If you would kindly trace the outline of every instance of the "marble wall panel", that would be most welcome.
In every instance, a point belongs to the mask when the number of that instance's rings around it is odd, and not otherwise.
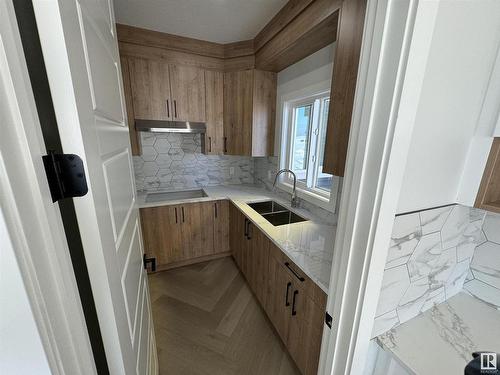
[[[485,211],[459,205],[450,206],[397,216],[394,222],[393,231],[386,263],[383,282],[374,324],[373,336],[376,336],[405,322],[462,291],[467,279],[476,282],[474,268],[481,272],[484,280],[488,279],[490,283],[495,284],[491,279],[496,274],[491,268],[497,267],[492,260],[494,249],[487,244],[483,231]],[[486,246],[483,251],[478,252],[482,246]],[[486,257],[490,261],[485,264]],[[488,224],[499,229],[494,224]],[[476,293],[478,288],[474,283]],[[500,247],[498,253],[500,260]]]

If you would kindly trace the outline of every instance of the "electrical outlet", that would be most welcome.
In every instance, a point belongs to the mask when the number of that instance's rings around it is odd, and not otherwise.
[[[235,171],[234,167],[230,167],[229,170],[229,174],[230,176],[234,176]]]

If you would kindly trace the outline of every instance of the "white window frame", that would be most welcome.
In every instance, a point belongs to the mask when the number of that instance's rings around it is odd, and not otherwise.
[[[289,93],[280,97],[278,108],[280,108],[279,114],[281,117],[277,123],[281,124],[279,139],[280,139],[279,150],[279,164],[281,169],[290,167],[290,147],[291,133],[293,130],[291,119],[293,115],[293,107],[301,104],[314,103],[314,100],[329,95],[330,89],[331,81],[323,81],[323,82]],[[306,201],[334,213],[336,210],[337,196],[340,183],[340,178],[334,175],[332,183],[332,187],[329,195],[318,189],[313,189],[309,188],[303,183],[297,182],[297,196]],[[293,191],[293,179],[291,175],[287,174],[282,174],[277,184],[280,189],[290,193]],[[317,149],[319,147],[314,140],[308,147]],[[319,107],[319,110],[313,111],[313,116],[319,116],[321,112]],[[314,172],[308,178],[315,179]]]

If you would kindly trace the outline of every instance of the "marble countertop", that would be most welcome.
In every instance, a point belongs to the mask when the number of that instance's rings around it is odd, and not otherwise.
[[[466,364],[472,360],[472,353],[478,351],[490,351],[500,353],[500,311],[489,305],[465,293],[462,292],[441,303],[405,323],[377,337],[377,342],[411,373],[418,374],[463,374]]]
[[[336,226],[323,222],[308,211],[303,209],[290,207],[290,202],[285,201],[277,195],[262,188],[252,185],[235,185],[231,186],[219,186],[203,188],[208,197],[171,201],[165,201],[146,203],[146,193],[138,193],[137,204],[139,208],[154,207],[169,205],[209,201],[220,199],[229,199],[244,214],[309,277],[326,293],[328,293],[329,282],[333,256],[333,247],[335,236]],[[257,202],[265,200],[273,200],[294,212],[308,219],[308,221],[275,227],[250,207],[248,203]]]

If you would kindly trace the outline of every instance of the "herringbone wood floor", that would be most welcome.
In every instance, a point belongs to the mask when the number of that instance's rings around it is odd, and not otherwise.
[[[223,375],[228,374],[247,375],[295,375],[299,373],[268,319],[231,258],[227,257],[213,261],[157,273],[149,276],[153,312],[161,375]]]

